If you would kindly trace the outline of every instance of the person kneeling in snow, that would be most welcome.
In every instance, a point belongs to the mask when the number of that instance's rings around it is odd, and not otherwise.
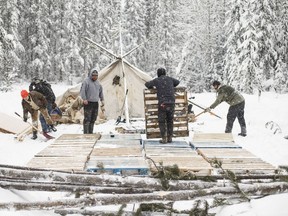
[[[33,134],[32,139],[37,139],[38,118],[38,109],[40,112],[44,117],[47,124],[54,127],[53,122],[51,118],[48,113],[48,111],[46,107],[47,105],[47,101],[44,96],[40,93],[35,91],[31,91],[29,94],[26,90],[22,90],[21,93],[22,100],[23,114],[23,119],[26,123],[27,121],[28,116],[28,112],[31,114],[32,118],[32,123],[34,127],[32,128]],[[48,135],[43,130],[43,135],[48,138]]]

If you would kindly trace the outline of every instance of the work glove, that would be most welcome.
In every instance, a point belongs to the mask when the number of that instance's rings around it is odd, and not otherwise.
[[[207,108],[205,108],[204,111],[207,112],[211,112],[211,108],[209,107]]]

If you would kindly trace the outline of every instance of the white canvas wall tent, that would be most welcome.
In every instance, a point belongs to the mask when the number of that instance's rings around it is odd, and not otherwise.
[[[105,109],[105,115],[107,119],[117,119],[121,114],[121,107],[125,109],[123,113],[126,114],[122,118],[128,119],[132,117],[139,118],[144,118],[144,100],[143,91],[145,88],[145,82],[149,81],[153,78],[147,74],[139,69],[132,65],[124,59],[118,58],[109,65],[99,71],[99,75],[98,80],[102,85],[104,93]],[[75,98],[79,95],[81,84],[79,84],[69,89],[63,94],[57,97],[56,103],[59,107],[64,104],[66,99],[72,94]],[[99,110],[99,118],[103,117],[103,113]],[[127,98],[125,102],[125,95],[128,88]]]

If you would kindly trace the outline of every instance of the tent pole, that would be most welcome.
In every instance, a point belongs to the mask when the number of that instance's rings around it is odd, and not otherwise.
[[[125,113],[126,125],[130,125],[129,113],[128,98],[129,98],[128,95],[125,98]],[[123,59],[121,58],[122,71],[123,75],[124,88],[124,92],[128,91],[127,90],[127,83],[125,71]],[[129,95],[129,92],[128,93]]]

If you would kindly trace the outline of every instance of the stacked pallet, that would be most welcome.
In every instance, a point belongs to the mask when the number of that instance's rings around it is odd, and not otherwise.
[[[37,154],[28,162],[27,166],[35,168],[52,169],[52,170],[83,171],[85,167],[87,161],[90,155],[95,144],[100,137],[100,134],[64,134],[55,140],[53,144],[50,145],[41,151]]]
[[[187,92],[185,88],[181,87],[175,89],[175,102],[174,125],[174,130],[173,137],[184,137],[189,136],[188,119],[188,111]],[[146,127],[146,135],[147,139],[154,138],[160,138],[160,132],[158,122],[158,108],[157,89],[144,89],[144,103]]]
[[[188,142],[184,141],[174,141],[168,144],[160,144],[158,140],[144,140],[143,143],[145,151],[145,155],[149,162],[150,168],[152,172],[157,171],[160,166],[165,166],[163,167],[177,165],[181,172],[189,172],[199,176],[211,175],[212,168],[208,162],[206,161],[192,149]]]
[[[216,160],[221,161],[223,170],[230,170],[238,174],[274,174],[277,168],[254,155],[241,147],[234,142],[233,137],[231,133],[195,133],[191,144],[194,149],[196,149],[199,155],[203,156],[204,159],[210,163]],[[221,170],[215,170],[216,172]]]
[[[149,170],[148,166],[144,159],[142,154],[141,135],[139,134],[119,134],[115,135],[106,135],[101,138],[94,147],[89,160],[85,169],[90,172],[109,173],[127,175],[147,175]]]

